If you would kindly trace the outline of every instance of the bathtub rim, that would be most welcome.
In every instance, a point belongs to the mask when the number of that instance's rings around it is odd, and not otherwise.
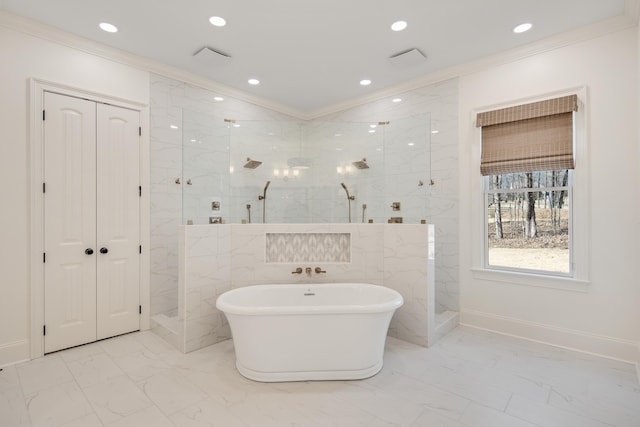
[[[360,282],[354,283],[332,283],[307,283],[285,284],[267,284],[251,285],[230,290],[223,293],[216,300],[216,308],[226,314],[253,316],[266,315],[311,315],[332,314],[381,313],[398,310],[404,303],[404,299],[398,291],[384,286]],[[343,285],[367,288],[371,287],[388,294],[390,299],[381,303],[364,304],[327,305],[263,306],[243,306],[231,303],[227,300],[233,293],[246,293],[254,289],[269,289],[296,288],[312,290],[317,287],[340,286]]]

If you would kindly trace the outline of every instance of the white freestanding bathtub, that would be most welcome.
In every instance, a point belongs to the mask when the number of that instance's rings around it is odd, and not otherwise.
[[[403,304],[403,297],[394,290],[376,285],[357,283],[338,283],[332,284],[257,285],[234,289],[223,294],[217,299],[216,307],[225,313],[231,329],[236,355],[236,367],[243,376],[253,380],[267,382],[317,380],[339,380],[362,379],[375,375],[382,368],[384,347],[389,324],[395,310]]]

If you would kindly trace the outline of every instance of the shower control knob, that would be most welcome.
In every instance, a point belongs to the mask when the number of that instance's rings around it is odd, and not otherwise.
[[[102,247],[100,250],[100,253],[103,254],[104,254],[108,253],[108,249],[106,247]]]
[[[95,252],[94,251],[92,248],[88,248],[85,250],[85,254],[87,255],[91,255]]]

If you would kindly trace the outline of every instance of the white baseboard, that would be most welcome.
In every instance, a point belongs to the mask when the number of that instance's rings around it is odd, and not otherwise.
[[[639,342],[637,347],[636,364],[636,371],[639,383],[640,383],[640,344]]]
[[[598,356],[622,361],[634,364],[638,368],[640,353],[638,342],[624,340],[592,334],[580,331],[532,322],[481,312],[463,309],[460,313],[460,324],[542,343]]]
[[[30,360],[30,350],[29,341],[25,339],[0,345],[0,368],[25,361]]]

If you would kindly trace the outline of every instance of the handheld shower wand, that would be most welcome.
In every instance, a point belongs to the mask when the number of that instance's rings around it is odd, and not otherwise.
[[[340,184],[345,191],[347,196],[348,202],[348,215],[349,221],[347,222],[351,223],[351,201],[356,199],[355,198],[355,197],[351,195],[350,194],[345,184],[344,183],[340,183]]]
[[[266,209],[265,211],[266,205],[266,196],[267,190],[270,184],[270,181],[267,181],[265,186],[263,190],[263,194],[258,196],[258,200],[263,202],[263,223],[266,223]]]

